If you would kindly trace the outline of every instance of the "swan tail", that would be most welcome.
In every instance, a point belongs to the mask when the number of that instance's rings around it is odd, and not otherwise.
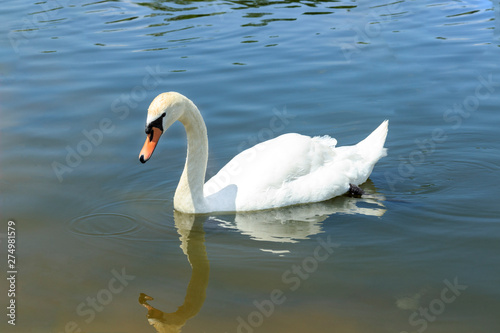
[[[367,137],[356,145],[362,155],[368,157],[368,159],[373,159],[375,163],[381,158],[387,155],[387,151],[384,147],[388,131],[388,125],[389,121],[385,120]]]

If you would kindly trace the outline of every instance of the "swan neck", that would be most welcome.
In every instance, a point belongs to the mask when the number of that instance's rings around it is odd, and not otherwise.
[[[208,142],[206,125],[197,107],[191,101],[187,100],[185,110],[179,120],[184,126],[187,134],[187,154],[185,166],[174,198],[174,206],[177,210],[188,213],[193,213],[202,212],[205,208],[205,202],[203,190],[208,157]]]

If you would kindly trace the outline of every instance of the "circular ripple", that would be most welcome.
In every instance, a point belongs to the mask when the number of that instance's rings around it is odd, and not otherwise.
[[[109,203],[95,209],[97,211],[118,212],[135,220],[136,223],[148,229],[163,230],[171,231],[174,225],[173,214],[173,207],[166,206],[164,200],[156,199],[135,199],[133,200],[126,200]]]
[[[97,207],[93,207],[91,211],[87,211],[84,215],[75,218],[67,223],[67,227],[70,232],[82,237],[93,238],[103,238],[112,239],[116,241],[144,241],[153,242],[165,240],[166,235],[176,234],[173,213],[173,208],[166,205],[164,200],[154,199],[130,199],[106,203]]]
[[[135,220],[127,215],[112,213],[96,213],[78,217],[70,222],[70,230],[75,233],[80,235],[109,237],[112,236],[120,236],[138,231],[139,226]]]

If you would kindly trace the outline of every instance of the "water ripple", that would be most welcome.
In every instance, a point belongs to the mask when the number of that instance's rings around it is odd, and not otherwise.
[[[75,218],[68,223],[68,229],[73,233],[82,236],[101,237],[132,240],[145,240],[149,241],[164,240],[162,234],[175,232],[174,227],[172,211],[168,211],[164,200],[136,199],[130,199],[110,203],[94,208],[89,212],[84,215]]]
[[[140,227],[134,219],[127,215],[114,213],[97,213],[95,214],[91,214],[79,217],[73,220],[69,224],[69,228],[71,232],[82,235],[102,237],[101,236],[107,237],[124,235],[136,232]]]

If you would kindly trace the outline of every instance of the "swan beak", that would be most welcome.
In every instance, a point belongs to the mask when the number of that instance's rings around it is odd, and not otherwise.
[[[162,131],[155,127],[151,128],[152,132],[148,136],[142,149],[139,156],[139,160],[143,163],[144,163],[149,160],[153,153],[160,137],[162,135]]]

